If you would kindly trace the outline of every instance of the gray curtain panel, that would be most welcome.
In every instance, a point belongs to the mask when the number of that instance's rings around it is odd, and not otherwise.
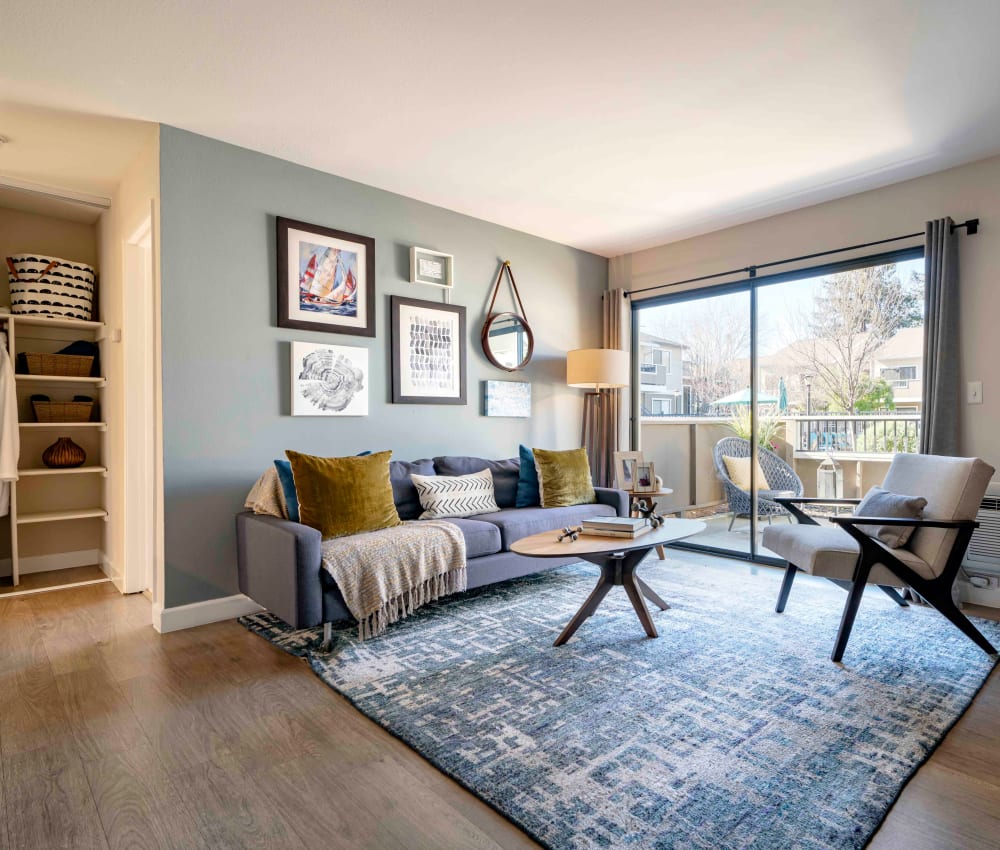
[[[920,444],[920,453],[954,456],[958,454],[958,418],[961,396],[959,382],[959,295],[958,238],[952,231],[953,222],[950,217],[927,222],[925,241],[926,298],[925,303],[925,333],[923,363],[923,425]]]
[[[596,426],[589,431],[589,443],[586,447],[589,456],[592,460],[592,472],[595,486],[614,487],[613,454],[620,449],[623,390],[617,389],[605,389],[600,391],[599,411],[592,424]],[[603,348],[626,350],[628,346],[628,328],[629,312],[625,289],[614,289],[603,293]]]

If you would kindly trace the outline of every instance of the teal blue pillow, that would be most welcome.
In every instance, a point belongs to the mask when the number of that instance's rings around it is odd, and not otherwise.
[[[515,505],[518,508],[540,506],[540,489],[539,480],[532,450],[520,444],[519,449],[520,466]]]
[[[274,463],[284,495],[289,520],[296,522],[300,521],[299,505],[290,461],[282,459],[275,459]]]

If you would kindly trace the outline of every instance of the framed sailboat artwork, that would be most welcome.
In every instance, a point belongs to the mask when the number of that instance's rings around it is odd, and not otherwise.
[[[375,280],[374,239],[277,216],[278,326],[303,330],[312,330],[371,337],[375,337]]]

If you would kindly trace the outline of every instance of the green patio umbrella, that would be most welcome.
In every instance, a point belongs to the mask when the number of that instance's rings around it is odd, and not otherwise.
[[[735,405],[749,405],[751,402],[751,391],[749,387],[741,391],[737,392],[716,400],[710,403],[712,406]],[[758,393],[757,400],[757,404],[773,404],[778,402],[778,398],[769,394]]]
[[[778,398],[777,403],[779,412],[785,412],[788,408],[788,398],[786,385],[783,377],[779,378],[778,391]]]

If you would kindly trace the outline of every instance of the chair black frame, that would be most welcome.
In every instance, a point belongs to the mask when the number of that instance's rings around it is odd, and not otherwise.
[[[851,582],[829,579],[847,590],[848,594],[831,658],[835,663],[842,660],[870,572],[875,565],[882,564],[957,627],[988,655],[996,656],[998,651],[956,606],[952,598],[952,588],[973,532],[980,524],[973,520],[956,520],[952,521],[885,517],[862,517],[850,515],[829,517],[831,521],[839,526],[858,542],[860,551]],[[957,533],[943,570],[936,578],[928,579],[918,574],[856,526],[871,524],[908,527],[956,529]],[[857,505],[860,499],[828,499],[804,497],[778,497],[776,501],[780,502],[803,524],[819,525],[814,518],[805,513],[798,505],[809,504]],[[777,613],[783,613],[798,567],[788,562],[775,609]],[[900,605],[907,605],[894,588],[877,585]]]

